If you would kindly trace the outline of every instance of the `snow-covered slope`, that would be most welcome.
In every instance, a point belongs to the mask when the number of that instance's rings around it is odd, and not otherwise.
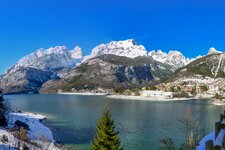
[[[45,71],[38,69],[32,68],[26,67],[28,68],[21,68],[13,72],[9,72],[0,77],[0,88],[2,88],[6,94],[28,93],[38,93],[39,90],[43,83],[51,79],[57,79],[58,77],[56,73],[52,71]]]
[[[218,53],[222,53],[222,51],[217,50],[213,47],[211,47],[208,52],[208,55]]]
[[[147,51],[143,45],[137,45],[137,43],[132,39],[127,39],[129,40],[117,41],[113,41],[109,43],[105,44],[101,44],[92,49],[92,50],[91,54],[85,57],[84,58],[83,62],[84,62],[89,59],[94,57],[106,54],[113,54],[119,56],[125,56],[130,58],[134,58],[140,56],[147,56]]]
[[[156,51],[155,50],[151,51],[147,54],[150,56],[155,60],[160,62],[165,63],[169,65],[174,67],[176,69],[184,66],[191,62],[193,60],[189,60],[191,59],[185,57],[181,52],[177,51],[172,51],[172,50],[167,53],[163,52],[160,50]]]
[[[133,39],[129,39],[127,40],[117,41],[113,41],[105,44],[101,44],[92,49],[92,51],[90,55],[83,57],[85,58],[81,61],[84,62],[85,62],[89,59],[99,56],[107,54],[113,54],[119,56],[123,56],[131,58],[134,58],[140,56],[150,56],[155,60],[169,65],[173,67],[174,69],[175,70],[186,65],[195,59],[189,59],[182,55],[182,53],[178,51],[174,51],[172,50],[167,53],[160,51],[162,50],[155,51],[155,50],[148,52],[143,45],[138,45]]]
[[[189,64],[182,68],[177,69],[177,70],[174,74],[170,80],[173,82],[176,81],[186,81],[190,79],[191,81],[200,80],[206,83],[204,80],[206,80],[204,79],[210,80],[211,83],[214,79],[221,78],[225,79],[225,53],[212,53],[214,54],[207,55],[198,59],[197,59]],[[210,78],[212,79],[207,79]]]
[[[38,93],[38,92],[41,87],[43,83],[49,80],[54,79],[61,77],[65,74],[63,70],[69,69],[75,66],[75,64],[81,61],[82,57],[82,52],[80,47],[76,47],[72,50],[70,51],[64,46],[55,46],[57,47],[52,47],[48,49],[40,49],[22,58],[12,67],[3,75],[0,76],[0,81],[1,87],[4,91],[4,92],[8,94],[21,93]]]
[[[6,142],[2,140],[0,142],[0,149],[3,150],[16,150],[20,149],[21,150],[26,148],[22,148],[24,144],[25,145],[31,150],[59,150],[62,148],[58,148],[54,143],[55,143],[51,130],[42,124],[41,121],[45,119],[46,117],[42,115],[24,112],[22,113],[16,113],[12,112],[14,113],[8,113],[6,117],[7,117],[8,126],[7,128],[1,127],[0,130],[0,136],[2,137],[3,135],[7,137],[8,141],[9,142]],[[26,130],[27,135],[29,139],[29,142],[24,142],[26,141],[21,140],[22,138],[19,139],[15,137],[12,131],[11,133],[11,129],[15,130],[15,126],[16,121],[18,121],[22,122],[28,126],[29,126],[29,130]],[[35,143],[37,144],[32,144]]]
[[[183,86],[184,84],[188,86],[187,87],[183,87],[183,90],[187,91],[190,90],[190,86],[193,90],[193,87],[196,88],[196,86],[206,86],[209,93],[212,95],[224,88],[225,84],[225,53],[212,53],[208,55],[206,55],[193,61],[187,65],[181,68],[177,69],[170,79],[167,81],[168,85],[172,86],[176,86],[180,85]],[[201,88],[196,90],[198,92],[203,92]]]
[[[70,52],[71,58],[76,59],[81,59],[83,57],[82,50],[79,46],[76,46],[73,51],[72,49]]]
[[[51,71],[49,70],[59,69],[65,67],[70,67],[74,65],[75,63],[79,62],[82,57],[82,52],[80,48],[81,47],[75,47],[74,50],[69,51],[65,46],[55,46],[57,47],[52,47],[48,49],[40,49],[24,57],[17,62],[13,67],[8,70],[8,72],[14,72],[20,69],[21,68],[25,68],[30,67],[28,68],[33,68],[37,69]]]
[[[101,44],[92,49],[92,51],[90,55],[83,57],[82,55],[82,51],[80,47],[76,47],[72,50],[68,50],[65,46],[60,46],[52,47],[48,49],[40,49],[22,58],[3,75],[0,75],[0,83],[3,89],[4,89],[9,93],[37,93],[44,83],[50,80],[54,80],[60,78],[63,80],[71,71],[71,70],[75,70],[79,62],[82,69],[89,71],[87,68],[83,67],[85,63],[90,62],[92,63],[91,59],[95,60],[99,57],[105,57],[104,59],[106,62],[111,61],[115,63],[114,61],[119,61],[118,58],[128,61],[131,65],[138,64],[144,60],[142,59],[151,59],[152,62],[151,65],[154,65],[154,63],[160,63],[154,67],[150,66],[151,73],[155,71],[153,70],[158,67],[161,72],[169,70],[173,72],[179,68],[182,67],[186,68],[191,66],[194,70],[193,74],[198,73],[204,75],[205,72],[210,77],[225,76],[224,61],[225,56],[219,54],[222,53],[214,48],[210,48],[209,53],[204,56],[199,56],[193,59],[189,59],[185,57],[182,53],[178,51],[172,50],[167,53],[161,51],[161,50],[148,52],[143,45],[139,45],[132,39],[127,39],[129,40],[113,41],[105,44]],[[182,72],[174,75],[174,79],[178,76],[183,75],[182,77],[186,77],[189,72],[190,75],[191,71],[188,71],[186,75]],[[159,73],[157,76],[157,78],[161,79],[163,75]],[[196,60],[200,59],[204,61],[197,64]],[[204,64],[203,68],[198,68],[203,62]],[[117,67],[122,64],[116,64]],[[91,76],[94,74],[86,74]],[[189,63],[194,61],[196,63]],[[108,67],[111,65],[107,63]],[[98,70],[99,72],[102,70]],[[109,55],[106,57],[104,56]]]
[[[140,87],[160,83],[168,79],[173,74],[172,67],[166,64],[161,63],[152,59],[151,57],[145,56],[140,57],[132,58],[110,54],[102,55],[101,56],[95,57],[84,62],[72,70],[70,70],[64,78],[56,80],[51,80],[44,83],[40,91],[44,93],[56,93],[60,88],[60,91],[68,92],[75,91],[75,90],[80,92],[95,91],[100,89],[105,92],[110,91],[114,89],[121,88],[125,88],[125,89],[129,88]]]

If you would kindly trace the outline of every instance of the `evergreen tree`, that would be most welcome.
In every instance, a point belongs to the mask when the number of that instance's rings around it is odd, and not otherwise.
[[[3,92],[0,88],[0,126],[7,126],[6,116],[5,118],[5,116],[8,109],[3,97]]]
[[[112,119],[111,115],[108,109],[106,107],[105,109],[102,116],[99,120],[98,124],[96,128],[96,135],[94,138],[94,139],[91,144],[91,150],[123,150],[123,148],[121,145],[121,143],[119,137],[119,132],[115,131],[115,127],[114,122]]]

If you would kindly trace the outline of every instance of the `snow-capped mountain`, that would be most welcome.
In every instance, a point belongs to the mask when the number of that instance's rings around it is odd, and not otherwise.
[[[71,57],[71,58],[76,59],[81,59],[83,57],[82,50],[79,46],[77,46],[72,50],[70,51]]]
[[[186,65],[192,61],[191,59],[185,57],[182,53],[178,51],[174,51],[172,50],[167,53],[160,50],[156,51],[155,50],[151,51],[147,54],[150,56],[155,60],[160,62],[165,63],[169,65],[174,67],[176,69],[182,67]]]
[[[5,93],[37,93],[41,87],[43,83],[47,81],[52,79],[56,79],[60,77],[63,77],[65,71],[70,68],[74,67],[76,63],[80,62],[82,58],[82,52],[80,47],[76,47],[72,50],[70,51],[64,46],[55,46],[57,47],[52,47],[48,49],[40,49],[22,58],[12,67],[3,75],[0,76],[0,80],[1,88],[3,88]]]
[[[99,56],[106,54],[113,54],[119,56],[123,56],[131,58],[134,58],[140,56],[147,56],[147,51],[143,45],[138,45],[133,39],[129,39],[127,40],[117,41],[113,41],[109,43],[103,44],[101,44],[92,49],[92,50],[91,54],[85,57],[84,58],[83,62],[84,62],[89,59],[94,57]]]
[[[155,50],[148,52],[143,45],[138,45],[133,39],[114,41],[105,44],[101,44],[92,49],[92,51],[90,55],[83,57],[81,48],[77,46],[73,50],[69,50],[64,46],[58,46],[47,49],[40,49],[22,58],[3,75],[0,75],[0,82],[1,86],[5,91],[7,93],[29,93],[31,92],[38,93],[41,88],[46,82],[51,81],[53,88],[58,88],[62,85],[53,85],[55,80],[58,80],[63,82],[68,78],[72,80],[66,81],[65,85],[74,85],[81,89],[88,86],[93,87],[116,88],[121,85],[129,89],[133,84],[137,86],[142,85],[162,82],[171,77],[172,73],[175,73],[170,81],[188,77],[190,75],[191,79],[197,75],[205,76],[206,75],[211,78],[225,78],[224,60],[225,56],[219,51],[214,48],[210,48],[208,54],[204,56],[199,56],[192,59],[187,58],[179,51],[172,50],[167,53],[160,50],[156,51]],[[100,82],[104,78],[106,79],[101,85]],[[77,77],[75,81],[73,77]],[[76,87],[70,87],[71,89]],[[63,88],[67,89],[66,86]]]
[[[58,77],[54,72],[50,71],[45,71],[33,68],[29,68],[29,67],[27,68],[20,68],[14,72],[9,72],[6,74],[0,77],[0,83],[1,87],[7,95],[8,94],[27,93],[38,93],[43,83],[51,79],[58,79]]]
[[[133,39],[129,39],[127,40],[117,41],[113,41],[105,44],[101,44],[92,49],[92,51],[90,55],[83,57],[85,58],[81,61],[85,63],[88,59],[107,54],[111,54],[119,56],[123,56],[131,58],[135,58],[139,56],[150,56],[155,60],[160,62],[165,63],[173,67],[174,69],[175,70],[180,67],[187,65],[191,60],[182,55],[181,52],[177,51],[169,51],[169,53],[161,52],[163,51],[159,50],[157,52],[153,50],[148,53],[148,52],[143,45],[138,45]]]
[[[209,50],[207,55],[218,53],[222,53],[222,51],[217,50],[213,47],[212,46]]]
[[[67,92],[70,91],[94,91],[100,89],[104,91],[112,91],[113,89],[122,88],[126,89],[129,88],[140,87],[160,83],[168,79],[173,74],[172,67],[168,65],[154,60],[150,57],[146,56],[142,56],[134,58],[127,57],[114,55],[110,54],[106,54],[89,59],[67,73],[67,74],[64,78],[56,80],[50,80],[44,83],[40,91],[46,93],[54,93],[58,91],[58,90]]]
[[[204,56],[200,58],[195,60],[189,64],[182,68],[177,69],[173,76],[170,78],[170,82],[175,82],[180,83],[185,81],[186,82],[190,82],[198,84],[209,84],[209,81],[211,84],[224,84],[225,78],[225,53],[212,53],[212,54]],[[216,82],[217,78],[219,82],[217,83]],[[221,82],[221,79],[223,79],[223,82]]]
[[[19,69],[22,68],[28,68],[26,67],[33,68],[43,70],[52,71],[50,70],[58,69],[66,67],[71,67],[76,63],[80,61],[82,57],[82,52],[80,47],[75,47],[74,50],[69,51],[65,46],[55,46],[57,47],[52,47],[48,49],[44,49],[42,48],[24,57],[17,62],[13,67],[8,70],[8,72],[14,72]]]

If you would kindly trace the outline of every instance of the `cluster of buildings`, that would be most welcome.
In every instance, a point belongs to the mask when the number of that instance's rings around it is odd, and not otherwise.
[[[191,95],[195,95],[205,93],[212,95],[214,95],[217,93],[223,95],[223,94],[225,91],[225,80],[223,79],[216,79],[211,81],[206,82],[205,83],[203,79],[203,82],[197,82],[194,80],[186,80],[173,82],[163,83],[159,85],[156,85],[156,90],[160,91],[171,92],[183,92]]]

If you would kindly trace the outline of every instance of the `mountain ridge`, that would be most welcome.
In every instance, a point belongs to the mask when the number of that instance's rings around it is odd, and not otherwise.
[[[167,81],[170,82],[175,82],[179,83],[180,82],[187,81],[194,82],[195,79],[196,81],[196,83],[207,83],[208,81],[212,83],[209,84],[213,84],[213,81],[214,83],[216,79],[221,79],[219,78],[225,79],[225,53],[211,53],[213,54],[209,54],[196,60],[187,65],[176,70],[172,77]]]
[[[154,76],[154,70],[160,70],[162,74],[158,73],[154,79],[158,83],[163,82],[162,78],[164,78],[163,75],[167,74],[166,79],[173,78],[172,74],[179,76],[183,74],[183,73],[178,74],[177,72],[182,68],[191,64],[197,61],[202,58],[208,57],[212,55],[218,55],[222,53],[214,48],[210,48],[208,54],[191,59],[185,57],[181,52],[176,50],[172,50],[167,53],[160,50],[157,51],[153,50],[148,52],[143,45],[139,45],[132,39],[127,39],[129,40],[113,41],[105,44],[101,44],[93,48],[91,54],[87,56],[83,57],[82,53],[82,49],[78,46],[72,50],[68,50],[65,46],[61,46],[51,47],[47,49],[40,49],[22,58],[4,74],[0,76],[0,82],[2,87],[8,89],[5,93],[15,93],[15,90],[10,90],[9,85],[16,87],[21,88],[21,90],[16,90],[21,93],[26,92],[32,92],[37,93],[42,87],[44,83],[50,81],[57,79],[66,79],[70,73],[78,67],[86,66],[84,65],[89,62],[96,63],[92,61],[97,59],[99,64],[94,64],[98,67],[106,70],[107,66],[101,66],[102,61],[104,62],[103,64],[111,66],[113,65],[114,69],[122,69],[122,74],[123,79],[128,78],[126,75],[127,71],[132,74],[131,77],[138,81],[140,73],[137,73],[134,69],[145,72],[145,76],[147,73],[152,80]],[[14,74],[17,74],[20,78],[20,82],[15,78]],[[130,88],[129,85],[132,81],[127,79],[127,87]],[[42,74],[44,78],[35,78],[41,74]],[[27,73],[31,73],[32,76],[28,76]],[[110,76],[116,79],[118,76]],[[110,73],[110,69],[107,69],[108,73]],[[92,73],[86,69],[86,72]],[[110,87],[110,83],[106,85]],[[149,62],[153,63],[150,66]],[[29,84],[32,87],[28,88]],[[168,73],[164,72],[166,69]],[[125,66],[123,69],[121,66]],[[37,74],[34,74],[36,70]],[[151,83],[151,80],[147,81]],[[145,78],[148,79],[147,75]],[[119,58],[123,60],[119,60]],[[94,68],[91,69],[95,70]]]
[[[86,89],[87,90],[93,90],[102,89],[107,90],[119,88],[129,88],[146,85],[156,84],[169,78],[169,76],[173,73],[172,69],[168,69],[170,66],[161,63],[156,61],[149,57],[143,56],[137,57],[133,59],[128,57],[114,55],[112,54],[107,54],[99,56],[90,59],[83,63],[69,72],[65,78],[57,80],[51,80],[45,83],[42,88],[40,92],[46,93],[57,92],[58,90],[67,91],[74,91],[74,90],[78,91]]]
[[[43,48],[37,50],[27,55],[22,58],[12,67],[6,72],[14,72],[20,68],[21,67],[25,68],[27,67],[31,67],[37,69],[50,71],[51,70],[59,69],[65,67],[70,67],[72,66],[82,58],[82,52],[80,48],[81,47],[75,47],[74,50],[70,51],[64,46],[57,46],[55,47],[51,47],[47,49],[43,49]]]

